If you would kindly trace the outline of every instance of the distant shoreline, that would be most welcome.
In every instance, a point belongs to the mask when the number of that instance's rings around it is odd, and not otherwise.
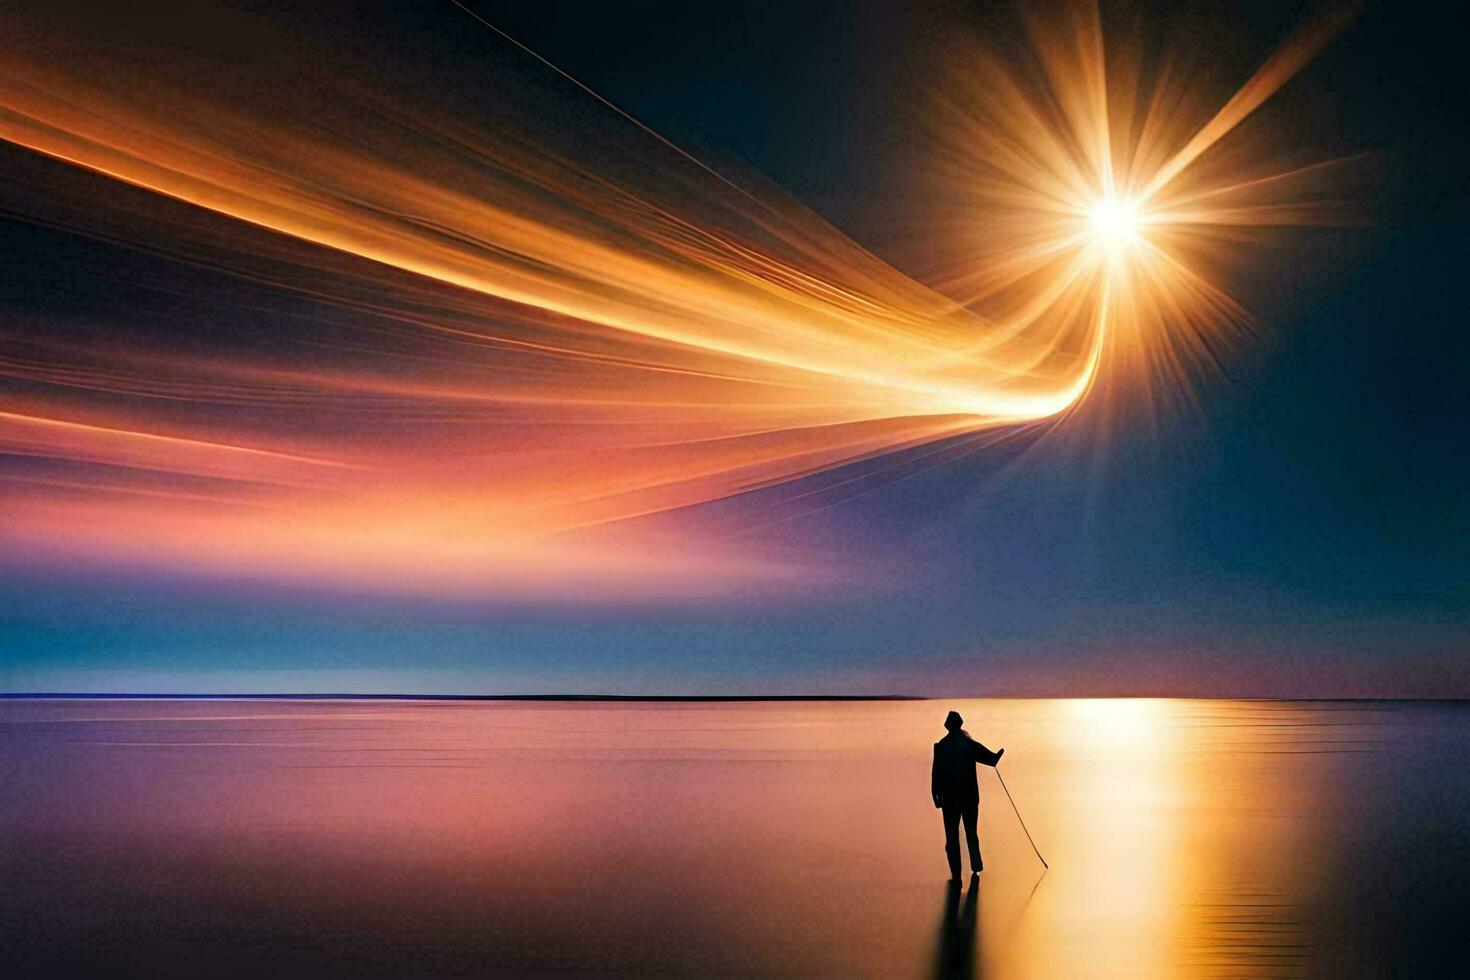
[[[950,696],[813,694],[801,695],[727,695],[507,694],[371,694],[349,693],[103,693],[61,692],[0,692],[0,701],[94,700],[145,701],[184,700],[211,701],[307,701],[538,702],[711,703],[786,702],[898,702],[942,700],[1160,700],[1283,702],[1387,703],[1392,702],[1449,703],[1470,703],[1470,697],[1349,697],[1333,696],[1311,697],[1220,697],[1177,695],[996,695],[971,694]]]
[[[474,701],[643,702],[763,702],[775,701],[796,702],[829,701],[911,701],[930,700],[926,697],[909,695],[622,695],[600,694],[437,694],[257,693],[206,694],[192,693],[101,693],[26,692],[22,693],[0,693],[0,700],[292,700],[315,701]]]

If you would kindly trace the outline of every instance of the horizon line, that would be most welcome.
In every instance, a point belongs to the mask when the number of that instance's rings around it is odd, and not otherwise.
[[[240,692],[230,693],[144,692],[0,692],[0,700],[263,700],[326,701],[488,701],[725,703],[748,702],[889,702],[945,700],[1171,700],[1306,702],[1470,702],[1468,696],[1226,696],[1149,694],[1033,695],[1000,694],[932,695],[897,694],[617,694],[575,693],[525,693],[491,694],[297,692],[287,693]]]
[[[929,700],[927,696],[899,694],[798,694],[792,695],[770,694],[745,695],[723,694],[695,695],[562,693],[462,694],[423,693],[327,693],[315,692],[271,693],[251,692],[229,693],[112,692],[104,693],[64,692],[0,692],[0,700],[63,700],[67,699],[172,700],[386,700],[475,701],[515,700],[524,701],[900,701]]]

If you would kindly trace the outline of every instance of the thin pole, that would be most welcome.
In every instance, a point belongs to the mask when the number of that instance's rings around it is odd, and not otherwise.
[[[1009,800],[1021,826],[1043,867],[1049,870],[1049,866],[1040,853],[1024,822],[1004,780],[997,765],[994,770]]]

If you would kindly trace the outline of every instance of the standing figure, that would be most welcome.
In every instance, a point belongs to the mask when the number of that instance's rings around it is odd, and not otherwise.
[[[962,729],[963,719],[956,711],[950,711],[943,724],[949,733],[934,745],[931,789],[934,805],[942,810],[945,832],[945,848],[953,881],[961,878],[960,852],[958,830],[961,819],[964,824],[972,874],[976,876],[983,868],[977,833],[979,791],[975,767],[977,763],[996,767],[1005,749],[993,752],[972,738]]]

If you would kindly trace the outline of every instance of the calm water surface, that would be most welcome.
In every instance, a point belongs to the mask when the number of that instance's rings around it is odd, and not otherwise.
[[[1270,703],[1167,700],[1003,701],[868,703],[600,704],[397,702],[0,701],[0,973],[6,976],[472,976],[522,972],[1032,977],[1465,976],[1470,881],[1470,704],[1411,702]],[[1002,772],[1051,868],[1044,875],[991,771],[982,770],[981,841],[987,867],[976,890],[949,893],[939,817],[928,797],[929,752],[948,708],[959,708],[976,738],[1008,749]]]

